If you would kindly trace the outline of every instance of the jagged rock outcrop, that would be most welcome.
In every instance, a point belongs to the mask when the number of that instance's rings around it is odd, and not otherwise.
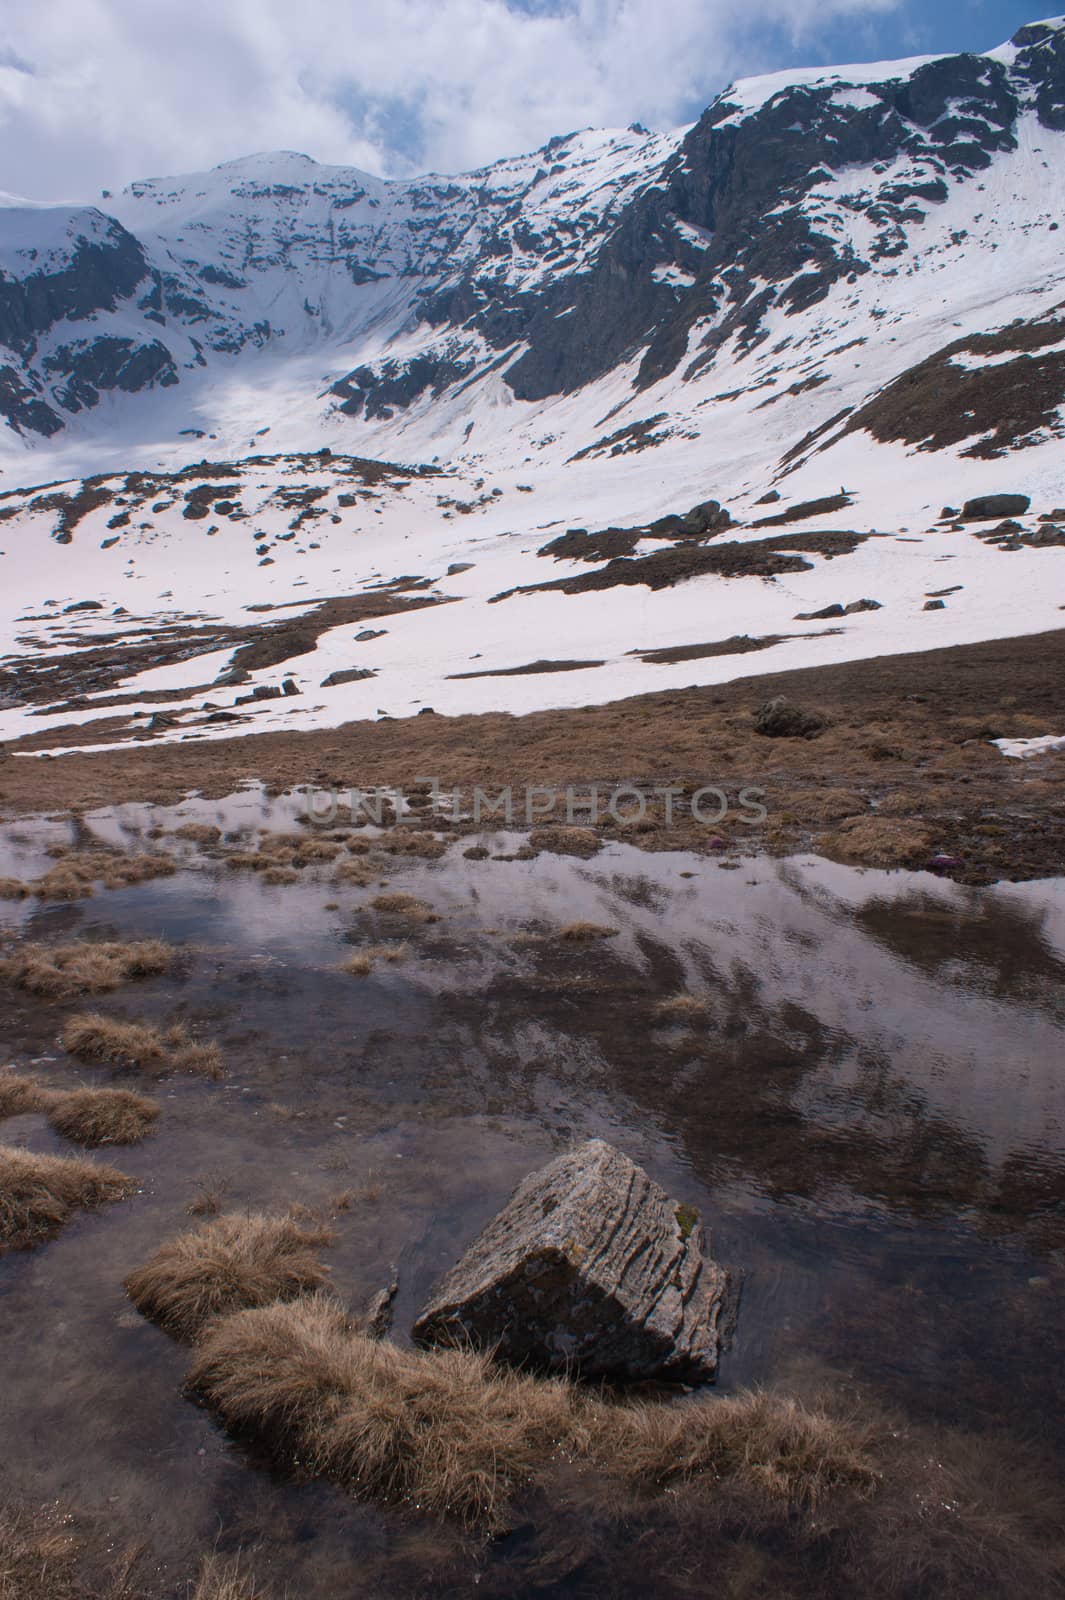
[[[608,1144],[594,1139],[530,1175],[443,1281],[414,1325],[414,1339],[422,1345],[471,1342],[523,1367],[574,1370],[586,1376],[665,1377],[707,1382],[715,1376],[726,1273],[705,1254],[704,1234],[694,1211],[673,1201],[641,1168]]]

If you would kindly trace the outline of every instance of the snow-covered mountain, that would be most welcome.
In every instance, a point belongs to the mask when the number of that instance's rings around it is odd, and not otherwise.
[[[577,133],[470,175],[392,183],[290,154],[254,156],[193,177],[146,181],[85,207],[4,200],[0,209],[0,400],[5,612],[38,620],[5,664],[98,636],[102,622],[91,608],[52,627],[44,599],[116,606],[157,632],[162,613],[211,614],[217,655],[248,605],[293,607],[301,591],[352,598],[403,576],[453,603],[407,610],[388,626],[407,640],[392,666],[362,660],[352,625],[329,621],[293,683],[316,690],[315,704],[263,706],[255,724],[364,715],[428,702],[441,709],[569,703],[751,670],[751,660],[711,654],[648,664],[645,654],[757,635],[767,669],[1059,624],[1065,562],[1052,514],[1065,504],[1065,19],[1029,25],[996,52],[767,76],[733,85],[688,130]],[[1004,490],[1024,493],[1031,513],[992,545],[938,518],[942,505]],[[472,656],[489,672],[554,657],[613,664],[501,679],[454,676]],[[831,629],[800,626],[804,613],[866,597],[879,602]],[[376,678],[316,691],[355,655]],[[933,641],[923,606],[962,572],[936,619]],[[0,736],[21,727],[22,704],[0,714]],[[48,479],[47,493],[13,490]]]

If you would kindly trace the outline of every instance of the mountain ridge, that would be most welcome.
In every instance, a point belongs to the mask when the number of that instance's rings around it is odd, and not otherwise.
[[[1031,120],[1051,134],[1065,129],[1065,21],[1030,24],[996,52],[767,75],[726,87],[695,124],[672,134],[578,132],[468,174],[387,181],[287,151],[242,158],[185,178],[143,180],[83,211],[61,207],[70,246],[32,243],[34,224],[47,235],[49,208],[0,208],[0,341],[13,356],[0,370],[0,399],[10,435],[56,435],[109,395],[154,392],[252,349],[353,348],[361,357],[327,386],[340,414],[387,421],[426,393],[433,399],[498,365],[514,398],[534,403],[573,393],[639,355],[636,388],[649,388],[678,369],[690,380],[736,335],[748,345],[763,332],[770,304],[798,312],[825,299],[837,283],[907,254],[930,209],[1016,147],[1019,122]],[[867,180],[847,194],[839,181],[858,168]]]

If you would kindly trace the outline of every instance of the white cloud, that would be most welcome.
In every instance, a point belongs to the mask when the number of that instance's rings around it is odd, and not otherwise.
[[[767,65],[750,44],[758,27],[785,28],[794,42],[815,47],[819,31],[836,21],[899,10],[902,0],[547,0],[269,0],[6,0],[4,49],[0,56],[0,188],[38,198],[85,199],[137,177],[194,170],[258,150],[286,148],[388,174],[415,169],[460,170],[538,145],[551,135],[587,125],[623,125],[635,119],[666,128],[687,117],[737,72]]]

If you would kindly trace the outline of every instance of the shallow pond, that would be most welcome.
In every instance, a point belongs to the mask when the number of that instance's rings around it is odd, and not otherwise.
[[[589,1508],[548,1530],[532,1511],[490,1547],[466,1546],[409,1516],[367,1508],[325,1484],[294,1484],[226,1437],[181,1391],[189,1353],[140,1318],[125,1299],[121,1280],[165,1238],[191,1225],[185,1208],[210,1192],[227,1208],[342,1204],[330,1260],[338,1291],[356,1308],[397,1275],[396,1336],[402,1339],[436,1280],[532,1168],[593,1134],[613,1141],[705,1217],[715,1256],[742,1275],[742,1297],[718,1387],[817,1380],[861,1389],[917,1420],[1028,1439],[1065,1460],[1065,1374],[1059,1356],[1065,1284],[1065,883],[1049,881],[969,891],[927,875],[852,870],[816,859],[719,859],[608,846],[590,860],[547,854],[515,860],[516,837],[484,834],[488,859],[467,859],[468,836],[437,860],[371,857],[384,886],[420,897],[439,919],[411,924],[368,907],[379,887],[338,884],[328,863],[273,888],[172,836],[182,822],[215,822],[235,844],[259,830],[292,828],[302,803],[250,791],[223,804],[123,808],[82,819],[9,825],[0,842],[0,874],[31,877],[48,867],[47,845],[93,839],[138,850],[163,838],[180,863],[176,875],[71,903],[0,902],[0,927],[25,938],[160,936],[187,948],[174,972],[92,1002],[112,1015],[186,1021],[224,1046],[224,1081],[164,1079],[159,1133],[113,1160],[143,1185],[135,1199],[75,1220],[49,1245],[0,1259],[0,1413],[7,1485],[25,1499],[62,1502],[106,1523],[116,1548],[144,1541],[150,1594],[180,1596],[203,1548],[258,1546],[260,1569],[291,1595],[686,1594],[711,1591],[641,1562],[638,1537],[600,1539]],[[4,990],[3,1055],[67,1085],[86,1077],[55,1043],[64,1017],[83,1004],[52,1005]],[[410,945],[409,959],[354,978],[339,969],[354,947],[399,938]],[[41,1151],[65,1148],[38,1116],[5,1123],[3,1138]],[[657,1003],[683,992],[704,1002],[689,1022],[662,1020]],[[573,944],[559,929],[581,919],[614,930],[612,937]]]

